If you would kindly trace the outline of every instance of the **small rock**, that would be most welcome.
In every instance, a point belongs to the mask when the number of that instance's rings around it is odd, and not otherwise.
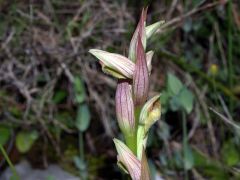
[[[27,161],[23,161],[16,165],[15,166],[16,170],[21,180],[79,180],[79,177],[74,176],[67,172],[57,165],[49,165],[47,169],[41,170],[37,169],[33,169]],[[12,173],[10,168],[7,168],[2,174],[0,177],[1,180],[10,180]]]

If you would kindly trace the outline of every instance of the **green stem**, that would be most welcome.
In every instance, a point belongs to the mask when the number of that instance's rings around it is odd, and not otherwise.
[[[216,86],[217,81],[216,80],[215,76],[212,77],[213,81],[213,88],[214,102],[216,105],[221,106],[220,102],[219,104],[218,96],[218,92]]]
[[[84,147],[84,141],[83,136],[84,132],[80,131],[79,132],[79,154],[80,158],[85,165],[86,165],[85,162],[86,164],[85,160]],[[84,167],[84,169],[80,169],[79,174],[81,178],[80,179],[86,180],[87,178],[87,167]]]
[[[133,135],[125,135],[126,144],[132,152],[136,155],[137,153],[137,143],[135,134]]]
[[[80,155],[80,157],[84,162],[84,145],[83,136],[83,132],[79,131],[79,149],[80,153],[79,151]]]
[[[0,149],[3,155],[3,156],[7,162],[14,176],[14,179],[19,180],[20,179],[14,166],[8,156],[5,150],[1,144],[0,145]]]
[[[232,91],[233,85],[233,73],[234,75],[233,68],[232,51],[233,47],[232,44],[233,46],[232,39],[232,1],[229,1],[228,4],[228,47],[227,51],[228,59],[228,77],[229,83],[229,87]],[[234,111],[233,110],[233,102],[231,98],[230,100],[230,112]]]
[[[125,141],[126,139],[126,144],[133,153],[137,156],[137,133],[139,121],[140,111],[141,111],[141,107],[136,107],[135,110],[135,125],[136,127],[134,131],[135,131],[134,134],[130,134],[124,133]]]

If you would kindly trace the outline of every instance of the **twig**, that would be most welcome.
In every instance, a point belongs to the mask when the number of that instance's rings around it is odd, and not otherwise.
[[[176,7],[176,6],[179,1],[177,0],[173,0],[169,9],[166,16],[166,20],[169,20],[171,17],[173,12]]]
[[[230,119],[232,122],[233,120],[233,119],[227,107],[227,106],[224,101],[222,97],[218,94],[218,97],[220,101],[224,111],[226,114],[229,120]]]
[[[159,33],[163,33],[165,29],[170,28],[168,27],[174,26],[175,29],[177,27],[177,23],[178,23],[190,16],[192,16],[203,11],[203,12],[208,9],[214,8],[216,6],[221,4],[221,1],[216,1],[211,3],[210,3],[203,6],[197,7],[195,8],[183,15],[181,15],[172,19],[172,20],[167,22],[161,26],[157,32]]]
[[[208,108],[217,115],[228,124],[239,130],[240,130],[240,126],[238,125],[234,122],[229,119],[218,112],[211,107]]]
[[[8,156],[5,150],[1,144],[0,145],[0,150],[3,156],[6,160],[9,165],[12,172],[13,172],[14,176],[15,179],[18,180],[20,179],[16,170],[14,166]]]
[[[220,53],[224,68],[228,67],[227,66],[227,62],[226,57],[222,44],[221,36],[218,23],[214,23],[214,29],[216,33],[216,38]]]
[[[202,111],[204,115],[207,120],[207,125],[210,137],[211,144],[212,146],[214,156],[217,158],[217,140],[215,135],[211,117],[209,113],[205,99],[205,93],[201,93],[201,92],[197,87],[196,83],[193,80],[192,82],[192,87],[194,91],[196,94],[196,96],[201,107]]]

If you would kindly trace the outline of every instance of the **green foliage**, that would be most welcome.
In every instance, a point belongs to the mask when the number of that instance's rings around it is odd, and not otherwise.
[[[223,145],[223,147],[221,151],[221,154],[223,158],[223,161],[229,166],[233,166],[239,164],[240,160],[240,156],[239,149],[237,149],[233,141],[231,140],[227,141],[225,141]]]
[[[194,156],[193,156],[191,148],[190,149],[189,145],[185,145],[183,150],[184,156],[183,155],[184,159],[183,158],[184,165],[184,169],[189,170],[193,168],[194,166]]]
[[[79,131],[84,132],[89,126],[91,117],[90,115],[90,111],[88,106],[85,102],[86,94],[83,82],[79,77],[76,77],[74,81],[75,99],[78,105],[76,121],[76,126]]]
[[[53,102],[56,104],[58,104],[62,102],[66,97],[67,96],[67,92],[63,90],[57,90],[53,98]]]
[[[79,131],[83,132],[87,130],[86,129],[89,127],[90,121],[90,112],[87,104],[81,104],[83,105],[79,105],[78,108],[76,122],[76,127],[77,127]]]
[[[228,173],[223,165],[221,165],[221,163],[216,160],[214,160],[209,157],[208,157],[203,153],[199,151],[195,150],[194,149],[193,154],[195,161],[195,167],[203,172],[203,174],[209,177],[211,178],[209,179],[219,180],[217,179],[222,180],[229,179],[229,177]]]
[[[178,98],[182,108],[189,114],[192,110],[193,109],[193,105],[194,97],[191,91],[189,91],[185,86],[185,89],[184,87],[178,95]]]
[[[87,167],[88,168],[85,160],[77,156],[75,156],[74,159],[74,163],[75,165],[78,169],[80,173],[80,175],[82,179],[86,179],[88,175],[88,171]]]
[[[75,98],[77,103],[83,103],[85,101],[86,95],[86,94],[83,82],[79,77],[75,77],[74,82]]]
[[[91,117],[89,108],[86,102],[86,93],[83,81],[78,77],[75,77],[74,81],[74,85],[75,99],[77,106],[77,114],[76,121],[75,125],[79,132],[79,137],[78,135],[79,141],[79,156],[75,156],[73,159],[73,161],[79,172],[81,179],[87,179],[88,175],[88,165],[85,159],[84,148],[84,141],[83,134],[88,128],[90,124]]]
[[[169,93],[173,96],[178,94],[183,87],[183,85],[181,81],[174,75],[170,73],[168,73],[167,76],[167,89]]]
[[[0,143],[2,146],[6,144],[10,137],[11,133],[11,131],[10,127],[8,127],[0,125]]]
[[[160,98],[161,99],[161,103],[163,106],[163,112],[165,112],[169,109],[173,111],[176,111],[183,110],[189,114],[192,111],[194,102],[194,97],[193,93],[189,90],[188,90],[186,86],[184,86],[182,82],[174,75],[170,73],[169,72],[167,76],[167,80],[166,84],[167,86],[166,88],[163,92]]]
[[[25,153],[29,151],[34,143],[38,138],[38,132],[34,130],[35,131],[22,131],[17,134],[16,139],[16,146],[17,148],[21,153]]]
[[[21,117],[22,113],[22,112],[19,108],[18,106],[11,106],[9,109],[9,110],[14,117],[19,118]]]

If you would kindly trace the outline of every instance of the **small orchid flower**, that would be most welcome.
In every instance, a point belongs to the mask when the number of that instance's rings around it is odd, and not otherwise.
[[[114,141],[118,154],[118,159],[121,164],[125,167],[127,171],[130,175],[133,180],[140,180],[141,174],[141,163],[140,161],[124,143],[117,139],[112,140]]]
[[[111,75],[119,79],[132,79],[135,67],[135,63],[134,63],[127,58],[121,55],[115,53],[111,53],[104,51],[96,49],[92,49],[88,51],[97,58],[99,59],[100,63],[102,66],[102,70],[106,73]],[[152,51],[150,51],[146,53],[147,66],[150,75],[152,67],[151,64],[151,63],[154,52]]]
[[[102,66],[103,71],[114,76],[115,77],[121,79],[128,78],[132,78],[133,73],[135,68],[135,64],[132,61],[125,57],[121,55],[100,50],[96,49],[92,49],[88,51],[100,60],[100,62]]]
[[[145,104],[142,109],[140,114],[139,121],[140,124],[144,124],[144,128],[145,134],[146,134],[151,126],[159,119],[160,119],[161,113],[160,95],[156,95],[149,100]]]
[[[142,153],[141,161],[137,158],[127,146],[121,141],[115,138],[113,141],[114,141],[118,154],[118,163],[121,168],[126,172],[130,174],[131,178],[134,180],[150,180],[150,172],[148,164],[147,159],[145,152]]]
[[[161,113],[160,95],[156,95],[146,102],[142,109],[140,114],[138,127],[137,134],[137,156],[138,158],[142,157],[143,148],[145,148],[146,147],[147,137],[148,132],[150,128],[156,121],[160,119]]]

